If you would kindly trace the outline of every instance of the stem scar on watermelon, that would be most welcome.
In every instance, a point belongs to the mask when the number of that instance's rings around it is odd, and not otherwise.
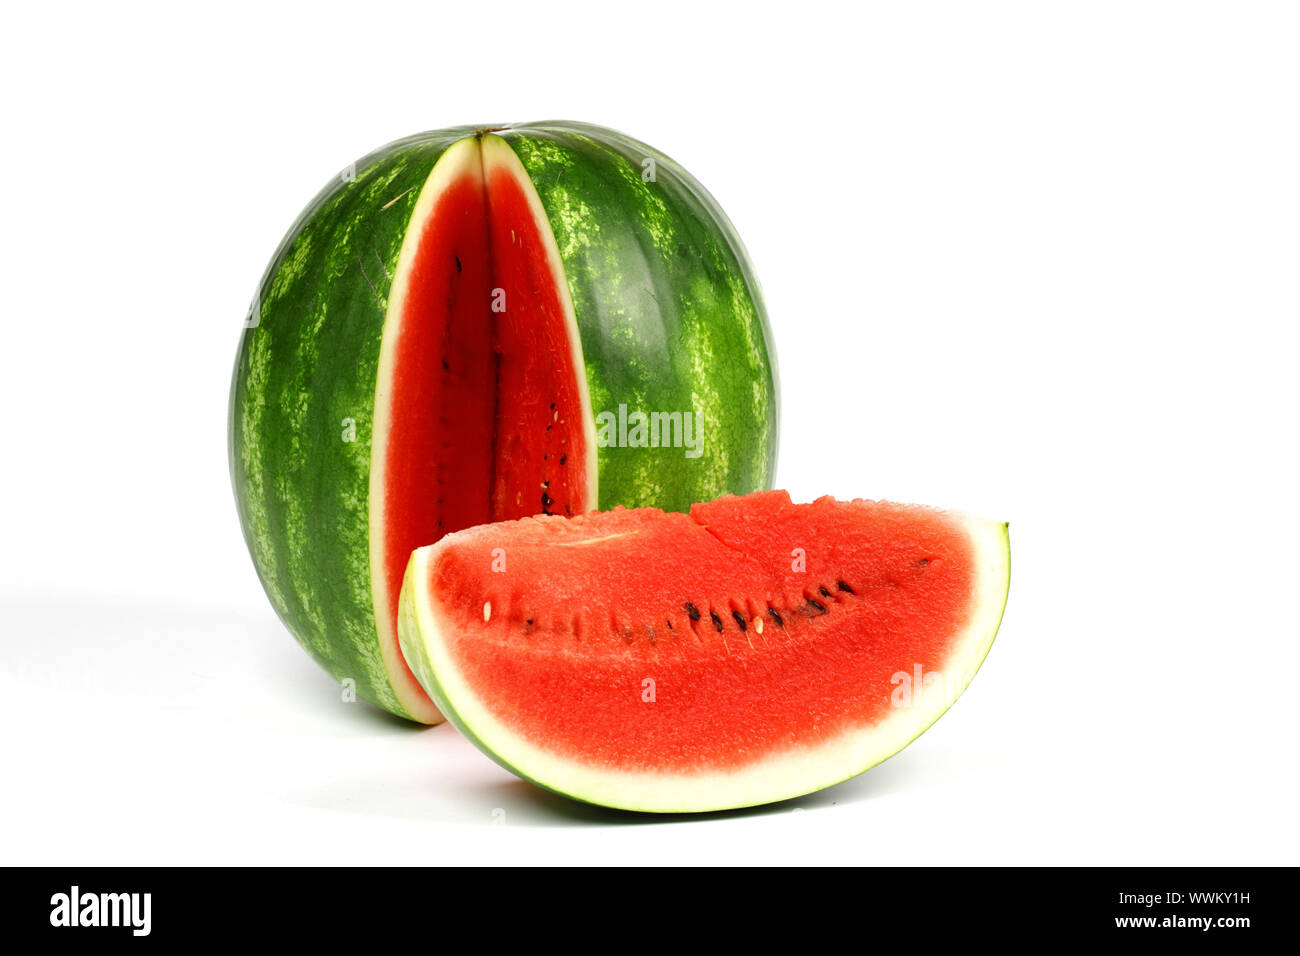
[[[244,330],[231,389],[230,468],[245,537],[268,598],[296,638],[335,678],[353,680],[359,696],[404,717],[432,724],[443,719],[403,658],[395,627],[401,579],[411,551],[465,527],[535,514],[569,515],[620,505],[686,510],[692,502],[769,486],[776,452],[776,379],[766,315],[750,264],[734,229],[703,187],[671,159],[620,133],[584,124],[554,122],[516,126],[465,127],[417,135],[391,144],[354,164],[307,208],[273,257]],[[704,456],[687,460],[671,448],[604,447],[595,436],[596,413],[622,406],[692,414],[711,425]],[[650,155],[658,163],[656,182],[641,181],[641,160]]]
[[[621,509],[571,518],[537,517],[467,529],[414,552],[405,574],[399,608],[400,645],[423,687],[452,722],[494,760],[528,780],[578,800],[624,809],[658,812],[696,812],[755,805],[799,796],[859,774],[907,746],[952,704],[977,672],[998,630],[1010,583],[1007,525],[916,506],[825,498],[795,505],[785,492],[761,492],[695,505],[689,515],[649,509]],[[506,573],[490,571],[493,552],[508,555]]]

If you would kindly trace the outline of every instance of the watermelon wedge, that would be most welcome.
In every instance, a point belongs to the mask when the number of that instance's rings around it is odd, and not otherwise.
[[[537,517],[470,528],[414,552],[405,573],[399,608],[400,645],[420,684],[454,724],[499,764],[550,790],[599,805],[652,812],[705,811],[762,804],[807,793],[853,777],[902,749],[936,720],[964,690],[988,652],[1001,620],[1010,581],[1007,525],[916,506],[825,498],[799,505],[778,490],[694,505],[688,514],[624,508],[571,518]]]
[[[232,384],[229,433],[231,474],[245,538],[264,589],[288,629],[320,664],[358,696],[403,717],[433,724],[443,719],[401,656],[396,627],[398,594],[411,551],[459,529],[536,514],[568,515],[619,505],[685,510],[692,502],[769,486],[776,454],[776,378],[765,313],[748,258],[730,223],[703,187],[670,158],[620,133],[581,123],[550,123],[434,131],[392,143],[355,163],[323,191],[295,223],[268,267],[242,337]]]

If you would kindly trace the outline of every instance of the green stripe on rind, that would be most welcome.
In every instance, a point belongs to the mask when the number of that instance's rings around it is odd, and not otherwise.
[[[413,206],[430,169],[447,146],[473,131],[459,128],[406,138],[365,157],[325,188],[305,210],[281,244],[260,285],[253,325],[245,330],[238,353],[231,397],[229,446],[232,480],[245,538],[261,581],[278,614],[300,643],[337,680],[353,679],[358,696],[405,717],[384,670],[376,636],[371,599],[368,545],[368,479],[375,378],[390,279]],[[355,441],[344,441],[349,419],[355,426]]]
[[[580,329],[593,411],[617,413],[620,403],[630,412],[692,412],[702,420],[703,444],[699,458],[686,458],[683,448],[608,447],[599,449],[599,506],[652,506],[684,512],[693,503],[770,487],[774,475],[777,428],[776,368],[766,313],[754,272],[734,228],[708,192],[677,163],[647,145],[612,131],[579,123],[546,122],[496,131],[512,146],[535,185],[557,241]],[[654,181],[647,178],[646,159],[654,160]]]
[[[905,749],[944,715],[968,687],[990,652],[1004,616],[1010,585],[1009,525],[971,519],[968,526],[977,543],[975,551],[982,584],[977,584],[973,618],[949,660],[965,677],[959,684],[944,682],[952,692],[942,705],[920,715],[921,719],[903,725],[906,730],[874,749],[849,768],[802,784],[792,784],[790,774],[782,768],[771,774],[772,783],[761,780],[748,796],[719,797],[706,786],[702,790],[710,795],[701,799],[699,786],[683,780],[681,798],[664,800],[662,792],[649,799],[632,796],[627,785],[614,788],[620,796],[612,798],[550,779],[544,781],[498,753],[502,742],[494,745],[454,702],[432,661],[440,639],[432,622],[436,616],[429,595],[416,584],[428,580],[428,562],[432,548],[423,548],[414,553],[405,574],[399,604],[399,640],[416,677],[447,720],[496,763],[512,773],[544,789],[575,800],[629,811],[663,813],[692,813],[741,808],[796,798],[841,783],[869,770]],[[472,690],[461,687],[467,704],[481,708],[480,701],[470,700]],[[715,782],[725,786],[725,776]]]

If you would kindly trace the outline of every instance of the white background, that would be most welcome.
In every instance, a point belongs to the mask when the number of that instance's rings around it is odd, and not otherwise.
[[[6,863],[415,862],[1296,863],[1297,488],[1295,367],[1300,297],[1300,22],[1286,5],[1179,3],[793,5],[716,10],[706,3],[351,4],[338,6],[86,7],[29,4],[7,14],[0,48],[5,176],[0,225],[4,274],[0,710],[0,853]],[[698,175],[736,222],[762,278],[779,353],[783,402],[778,482],[794,494],[887,497],[959,508],[1012,522],[1013,584],[1004,627],[981,673],[955,708],[903,754],[850,783],[774,808],[682,820],[604,812],[540,793],[489,762],[448,727],[420,731],[338,698],[338,689],[297,647],[262,596],[239,531],[227,475],[225,420],[230,371],[248,300],[279,238],[316,189],[362,152],[422,128],[558,117],[611,125],[656,145]]]

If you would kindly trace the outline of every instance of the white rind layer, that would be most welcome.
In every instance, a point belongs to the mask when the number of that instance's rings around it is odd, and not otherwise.
[[[446,638],[454,625],[430,599],[429,589],[414,583],[429,581],[429,567],[441,544],[415,551],[407,570],[398,625],[402,647],[421,683],[456,726],[498,763],[545,788],[587,802],[617,808],[649,812],[697,812],[752,806],[800,796],[856,776],[903,749],[944,713],[968,685],[991,647],[1000,623],[1009,587],[1009,542],[1006,524],[953,515],[965,527],[974,545],[976,574],[968,623],[956,637],[942,677],[931,692],[915,695],[910,707],[896,707],[884,721],[848,731],[814,747],[794,748],[734,770],[684,773],[630,770],[596,766],[550,753],[505,726],[465,680],[448,650]]]

